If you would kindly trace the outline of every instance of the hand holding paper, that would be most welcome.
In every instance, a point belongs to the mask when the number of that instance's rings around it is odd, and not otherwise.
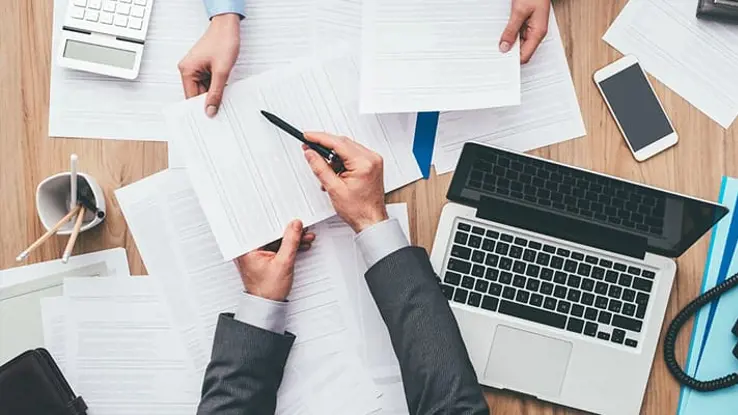
[[[336,214],[328,197],[320,188],[294,138],[264,118],[262,110],[277,114],[302,130],[327,131],[348,136],[383,156],[384,162],[384,186],[388,192],[420,178],[420,171],[412,155],[411,134],[396,115],[359,115],[357,109],[359,72],[357,60],[352,55],[340,55],[317,61],[312,60],[291,65],[234,83],[225,90],[218,116],[209,119],[203,112],[204,96],[188,100],[170,108],[167,117],[175,143],[186,159],[188,173],[206,216],[225,259],[232,259],[281,237],[284,227],[295,218],[300,218],[307,227]]]
[[[519,38],[522,38],[520,53],[520,57],[521,63],[527,63],[530,59],[535,51],[546,35],[548,30],[548,23],[551,4],[550,0],[513,0],[510,18],[501,38],[500,45],[500,51],[504,53],[508,52]]]
[[[178,65],[182,80],[185,96],[190,98],[207,92],[205,112],[211,117],[216,114],[221,102],[224,88],[230,73],[234,66],[239,53],[240,41],[240,16],[232,13],[218,15],[213,17],[207,31],[182,60]]]
[[[304,245],[307,249],[315,238],[314,234],[303,234],[303,224],[298,220],[294,220],[288,226],[276,253],[267,249],[253,251],[240,257],[235,261],[240,273],[246,291],[253,295],[274,301],[284,301],[291,290],[293,279],[295,261],[298,249]]]

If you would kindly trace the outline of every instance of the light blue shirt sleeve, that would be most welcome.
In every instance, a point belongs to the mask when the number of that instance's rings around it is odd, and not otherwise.
[[[392,218],[376,224],[364,230],[355,236],[355,241],[368,267],[372,266],[385,257],[394,252],[409,245],[409,242],[396,218]],[[287,303],[274,301],[255,296],[244,292],[234,317],[237,320],[253,326],[280,334],[285,333],[287,309]]]
[[[204,3],[207,13],[209,19],[217,15],[229,13],[234,13],[239,14],[242,19],[245,17],[245,0],[204,0]]]

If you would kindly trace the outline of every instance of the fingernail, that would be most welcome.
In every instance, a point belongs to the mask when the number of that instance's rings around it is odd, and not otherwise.
[[[300,220],[295,220],[292,222],[292,226],[295,231],[301,231],[302,229],[302,224]]]
[[[207,116],[212,118],[213,117],[216,115],[217,111],[217,107],[214,105],[208,105],[206,108],[206,112]]]
[[[507,41],[502,41],[499,45],[499,49],[502,53],[506,53],[510,50],[511,46]]]

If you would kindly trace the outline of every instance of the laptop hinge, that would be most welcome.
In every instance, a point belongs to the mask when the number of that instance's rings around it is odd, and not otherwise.
[[[608,251],[644,260],[647,247],[647,238],[558,214],[525,205],[485,196],[481,196],[476,215],[479,218],[504,224]]]

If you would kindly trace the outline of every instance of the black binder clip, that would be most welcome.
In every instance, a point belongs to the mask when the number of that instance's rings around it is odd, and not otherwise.
[[[736,320],[736,322],[732,329],[732,333],[737,337],[738,337],[738,320]],[[737,343],[735,347],[733,350],[733,354],[736,359],[738,359],[738,345]]]

